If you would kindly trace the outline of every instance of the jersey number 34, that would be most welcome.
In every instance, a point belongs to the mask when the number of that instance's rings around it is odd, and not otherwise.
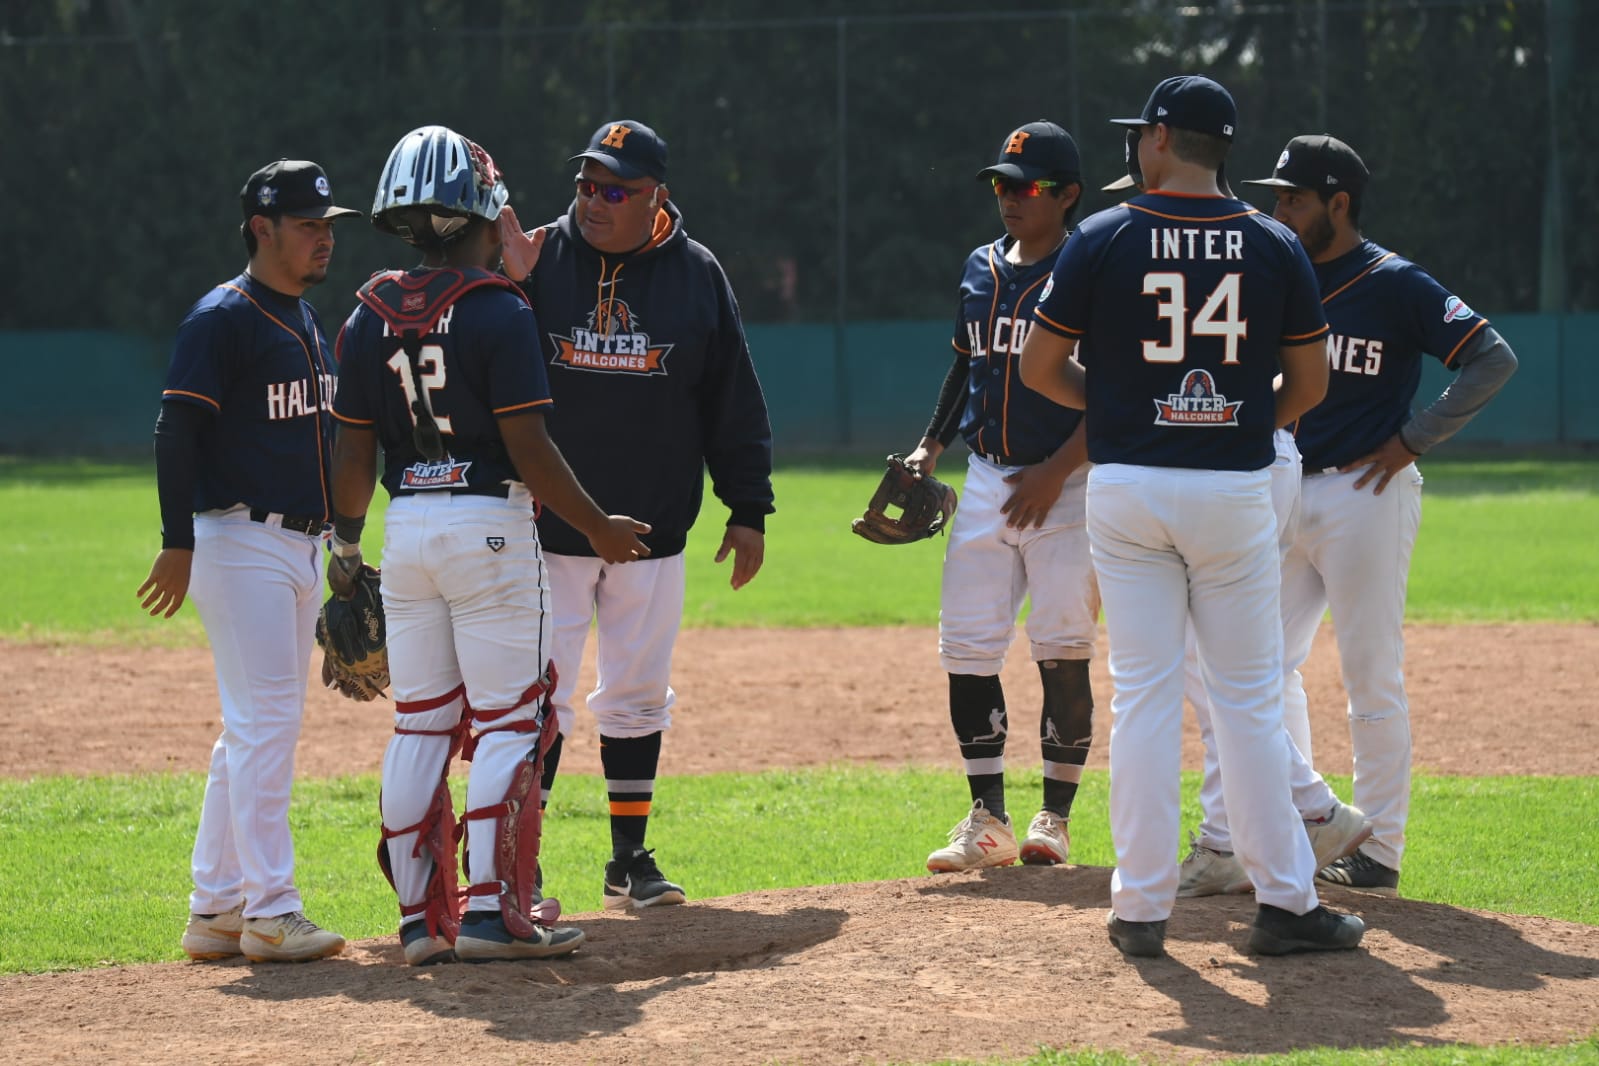
[[[1149,272],[1144,277],[1143,294],[1157,296],[1156,315],[1169,323],[1169,337],[1165,342],[1149,340],[1142,341],[1142,355],[1147,362],[1173,364],[1185,361],[1188,337],[1222,337],[1225,342],[1223,364],[1238,364],[1240,343],[1247,335],[1247,320],[1240,317],[1241,301],[1240,293],[1241,273],[1226,274],[1207,297],[1197,314],[1189,322],[1187,311],[1187,276],[1174,272]]]

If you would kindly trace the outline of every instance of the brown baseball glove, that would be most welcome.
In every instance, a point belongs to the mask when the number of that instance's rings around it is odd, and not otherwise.
[[[875,544],[901,544],[915,542],[942,532],[957,508],[957,496],[953,489],[929,475],[919,474],[906,466],[903,457],[891,454],[887,459],[887,468],[862,517],[852,520],[852,531]],[[890,516],[890,508],[898,508],[897,516]]]
[[[386,640],[386,628],[380,588],[380,571],[364,564],[356,576],[354,590],[348,598],[333,595],[325,602],[317,619],[315,637],[324,652],[322,679],[326,687],[338,689],[346,697],[365,702],[383,695],[390,682]]]

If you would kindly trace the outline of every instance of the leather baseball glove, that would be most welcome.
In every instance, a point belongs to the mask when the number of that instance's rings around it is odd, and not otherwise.
[[[941,532],[958,507],[954,490],[930,475],[919,474],[907,467],[902,456],[890,455],[887,459],[887,468],[862,517],[852,520],[852,531],[870,541],[883,544],[903,544],[922,540]],[[897,517],[890,517],[889,508],[899,508]]]
[[[383,695],[390,682],[386,640],[386,628],[380,588],[380,571],[364,564],[355,578],[354,590],[349,597],[331,596],[323,605],[316,624],[316,642],[325,651],[321,677],[326,687],[338,689],[346,697],[365,702]]]

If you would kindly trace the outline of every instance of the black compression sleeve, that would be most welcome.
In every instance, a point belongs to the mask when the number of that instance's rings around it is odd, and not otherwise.
[[[212,417],[210,413],[196,405],[177,401],[164,401],[155,426],[155,447],[158,495],[162,525],[162,547],[191,550],[194,546],[193,518],[195,489],[201,438]]]
[[[967,379],[967,355],[956,349],[953,363],[941,387],[933,415],[924,434],[947,447],[958,431]]]

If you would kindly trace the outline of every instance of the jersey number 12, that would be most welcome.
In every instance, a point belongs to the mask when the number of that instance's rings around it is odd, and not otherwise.
[[[419,349],[418,368],[421,372],[417,384],[431,393],[444,389],[446,377],[443,348],[439,345],[424,345]],[[414,387],[405,352],[401,350],[396,352],[387,362],[387,366],[394,371],[405,394],[407,411],[414,425],[416,418],[414,406],[418,398]],[[440,434],[449,434],[453,432],[449,416],[434,416]],[[431,399],[427,407],[432,410]]]
[[[1142,294],[1157,296],[1156,316],[1169,322],[1170,337],[1166,343],[1148,340],[1142,342],[1142,358],[1151,363],[1180,363],[1185,360],[1187,339],[1191,336],[1219,336],[1225,339],[1223,364],[1230,365],[1239,363],[1239,344],[1247,335],[1247,320],[1239,317],[1241,301],[1240,293],[1241,273],[1226,274],[1208,296],[1190,324],[1187,320],[1186,275],[1174,272],[1152,272],[1145,275]]]

